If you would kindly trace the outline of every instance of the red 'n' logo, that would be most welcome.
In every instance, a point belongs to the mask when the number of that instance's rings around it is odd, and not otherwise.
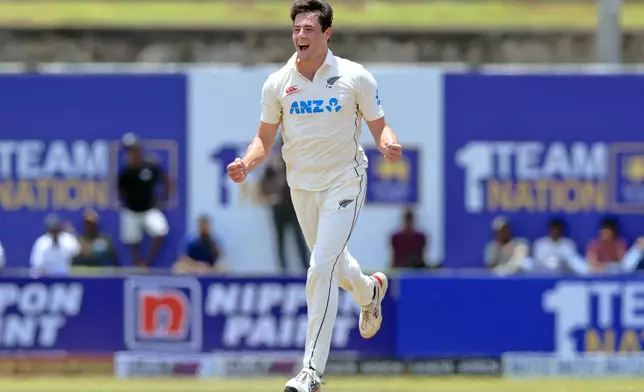
[[[187,336],[189,327],[188,324],[190,318],[189,311],[190,307],[188,298],[183,292],[176,290],[168,290],[164,291],[139,291],[139,298],[138,336],[145,338],[164,338],[174,340],[183,339]]]
[[[298,90],[298,87],[295,85],[288,87],[285,92],[286,95],[292,94]]]

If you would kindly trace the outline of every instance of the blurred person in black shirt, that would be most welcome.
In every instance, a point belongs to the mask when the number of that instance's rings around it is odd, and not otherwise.
[[[301,264],[305,272],[308,270],[310,257],[304,237],[297,219],[296,213],[291,198],[290,188],[287,183],[286,174],[286,166],[281,154],[281,148],[284,142],[279,138],[275,153],[270,156],[261,181],[261,190],[265,199],[271,207],[272,211],[272,215],[276,236],[276,243],[279,262],[283,274],[288,272],[285,249],[286,233],[287,228],[291,227],[295,236],[297,246]]]
[[[134,135],[128,134],[123,137],[123,142],[127,155],[127,162],[120,172],[118,179],[118,190],[122,205],[120,220],[121,241],[131,247],[133,263],[143,268],[149,267],[155,260],[169,231],[167,219],[160,209],[161,202],[169,199],[171,188],[170,180],[162,168],[155,162],[144,159],[142,148],[140,143]],[[140,246],[145,231],[152,239],[152,245],[147,258],[142,260]],[[164,190],[162,198],[157,198],[156,191],[160,184]]]

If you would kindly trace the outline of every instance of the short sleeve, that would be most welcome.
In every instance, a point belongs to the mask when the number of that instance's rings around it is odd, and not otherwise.
[[[485,247],[484,252],[484,262],[486,266],[490,266],[494,264],[496,260],[497,249],[497,245],[493,242],[489,242]]]
[[[69,249],[70,251],[72,256],[76,256],[80,254],[81,250],[81,245],[77,237],[69,233],[68,237]]]
[[[569,239],[564,239],[565,242],[563,243],[564,245],[562,249],[562,252],[565,257],[570,257],[574,256],[578,253],[576,244],[573,241]]]
[[[46,246],[46,242],[45,238],[41,237],[35,241],[33,246],[30,258],[30,262],[31,266],[35,268],[39,268],[43,266],[44,262],[44,254]]]
[[[381,103],[378,90],[377,82],[370,72],[363,68],[358,75],[357,84],[358,108],[365,120],[370,121],[376,120],[384,116],[384,112]]]
[[[282,108],[277,96],[276,88],[271,78],[268,78],[264,84],[262,90],[262,97],[261,104],[262,110],[261,117],[261,121],[270,124],[276,124],[280,123],[282,115]]]

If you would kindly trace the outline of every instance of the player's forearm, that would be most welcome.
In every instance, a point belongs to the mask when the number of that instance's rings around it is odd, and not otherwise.
[[[398,144],[398,137],[388,124],[383,128],[379,140],[377,140],[378,144],[378,148],[380,152],[384,153],[387,145],[392,144]]]
[[[373,137],[379,151],[384,154],[388,144],[398,144],[398,138],[394,131],[391,128],[384,118],[380,118],[380,119],[372,121],[368,121],[367,124],[368,125]]]
[[[271,148],[271,144],[267,141],[262,140],[259,136],[255,136],[251,142],[242,160],[247,168],[248,172],[252,171],[260,165],[268,157]]]

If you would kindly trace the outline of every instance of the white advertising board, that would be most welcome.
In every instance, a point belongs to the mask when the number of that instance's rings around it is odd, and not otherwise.
[[[598,353],[570,355],[563,355],[556,353],[520,353],[508,352],[503,355],[502,359],[503,375],[507,378],[640,378],[644,376],[644,358],[641,354],[633,353],[606,354]]]

